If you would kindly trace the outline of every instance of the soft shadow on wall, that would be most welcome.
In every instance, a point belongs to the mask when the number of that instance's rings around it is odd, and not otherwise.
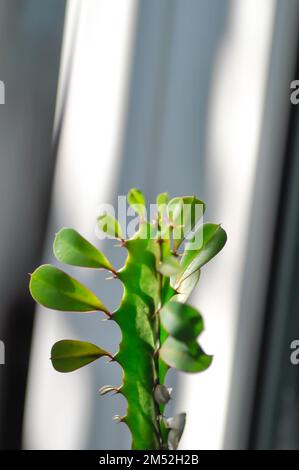
[[[1,0],[0,5],[0,47],[1,79],[5,85],[5,104],[0,106],[0,211],[1,227],[0,250],[0,294],[1,300],[0,323],[0,338],[5,344],[6,364],[0,366],[0,449],[21,448],[21,439],[23,412],[33,316],[35,307],[28,294],[28,275],[40,260],[46,227],[55,156],[52,150],[52,130],[54,115],[65,2],[58,0],[43,2],[36,0]]]

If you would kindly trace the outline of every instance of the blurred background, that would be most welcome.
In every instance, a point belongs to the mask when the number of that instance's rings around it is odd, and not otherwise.
[[[0,104],[0,209],[1,225],[0,248],[0,340],[5,344],[5,364],[0,366],[0,449],[125,449],[130,447],[130,435],[125,425],[112,423],[112,415],[125,412],[126,402],[120,397],[99,397],[97,389],[106,384],[120,385],[121,371],[114,365],[106,368],[104,359],[72,374],[59,374],[52,369],[49,359],[52,342],[64,338],[89,340],[116,352],[120,334],[116,327],[93,314],[87,318],[37,309],[28,292],[29,275],[40,262],[53,262],[52,243],[55,232],[63,226],[71,226],[102,248],[115,265],[120,267],[126,255],[107,241],[95,240],[95,221],[100,203],[116,203],[118,194],[123,195],[132,187],[139,187],[153,203],[158,192],[168,191],[170,196],[195,194],[207,202],[206,221],[221,222],[229,237],[224,251],[203,270],[200,286],[191,301],[204,313],[206,325],[202,343],[206,351],[214,355],[213,367],[199,375],[170,374],[168,381],[176,387],[171,410],[187,411],[187,424],[181,443],[181,449],[297,449],[299,444],[299,367],[290,363],[290,343],[299,336],[299,123],[297,107],[290,102],[290,82],[299,78],[299,0],[21,0],[0,0],[0,80],[5,84],[5,104]],[[116,309],[122,293],[117,281],[105,282],[105,273],[93,275],[82,270],[68,269],[100,295],[105,304]]]

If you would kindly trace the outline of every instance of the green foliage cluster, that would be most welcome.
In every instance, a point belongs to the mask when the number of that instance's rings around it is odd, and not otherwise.
[[[201,268],[222,249],[226,242],[226,234],[220,225],[208,223],[198,225],[205,208],[204,203],[195,197],[178,197],[169,201],[166,192],[157,196],[157,213],[154,223],[146,221],[146,206],[143,194],[138,189],[131,189],[128,195],[128,201],[140,218],[138,230],[132,238],[125,239],[118,221],[106,213],[98,217],[98,227],[109,236],[120,240],[120,245],[127,250],[127,260],[121,269],[115,269],[105,255],[73,229],[64,228],[55,236],[54,253],[58,261],[69,265],[106,270],[122,282],[124,290],[120,305],[113,313],[93,293],[78,281],[53,265],[42,265],[31,275],[30,290],[32,297],[43,306],[56,310],[85,313],[99,311],[104,312],[109,320],[117,322],[121,330],[122,338],[118,352],[114,355],[98,346],[84,341],[66,340],[59,341],[52,347],[51,360],[55,369],[60,372],[71,372],[104,356],[120,364],[123,370],[123,382],[120,387],[106,386],[101,389],[101,395],[111,392],[123,394],[127,401],[127,414],[117,419],[127,424],[132,433],[132,449],[176,449],[185,425],[185,414],[181,413],[167,420],[164,416],[164,409],[170,398],[171,391],[165,385],[165,376],[170,366],[181,371],[194,373],[203,371],[209,367],[213,357],[206,354],[198,343],[198,338],[204,328],[203,318],[197,310],[186,302],[199,279]],[[197,247],[193,242],[196,236],[202,241]],[[194,234],[186,241],[186,230]]]

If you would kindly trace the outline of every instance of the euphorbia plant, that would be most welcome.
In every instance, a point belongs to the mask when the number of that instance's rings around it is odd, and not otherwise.
[[[62,340],[54,344],[51,351],[51,362],[58,372],[70,372],[80,368],[103,356],[119,363],[123,370],[123,382],[120,387],[106,386],[101,389],[101,395],[110,392],[123,394],[127,401],[127,415],[117,418],[127,424],[132,433],[132,449],[176,449],[185,424],[185,413],[166,419],[164,415],[164,408],[170,398],[170,391],[164,384],[167,371],[171,366],[181,371],[194,373],[203,371],[211,365],[212,357],[204,352],[197,340],[204,327],[202,315],[186,301],[200,278],[200,269],[223,248],[227,235],[220,225],[200,222],[205,208],[204,203],[195,197],[179,197],[169,201],[166,192],[157,196],[157,210],[154,222],[146,221],[146,208],[143,193],[133,188],[128,195],[128,201],[140,218],[138,228],[133,237],[125,239],[118,221],[108,214],[101,215],[98,219],[98,227],[107,235],[117,238],[128,254],[125,264],[121,269],[116,269],[100,251],[72,228],[64,228],[55,236],[54,253],[59,262],[76,266],[107,270],[123,284],[124,290],[120,306],[113,312],[101,302],[98,297],[78,281],[53,265],[41,265],[30,277],[30,292],[34,299],[45,307],[70,312],[104,312],[109,320],[115,321],[121,329],[122,337],[118,352],[114,355],[96,345],[84,341]]]

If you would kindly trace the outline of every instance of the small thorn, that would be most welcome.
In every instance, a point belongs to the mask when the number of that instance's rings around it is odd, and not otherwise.
[[[113,271],[113,273],[111,270],[111,273],[112,275],[105,278],[107,280],[113,280],[118,278],[118,273],[117,271]]]
[[[109,386],[111,385],[107,385],[102,387],[101,387],[98,391],[101,396],[102,394],[102,396],[108,393],[113,392],[118,393],[120,388],[119,387]]]
[[[123,422],[125,418],[125,416],[116,415],[112,418],[112,422],[113,421],[117,423]]]
[[[151,315],[152,319],[153,318],[157,315],[159,315],[161,307],[159,305],[153,312]]]

